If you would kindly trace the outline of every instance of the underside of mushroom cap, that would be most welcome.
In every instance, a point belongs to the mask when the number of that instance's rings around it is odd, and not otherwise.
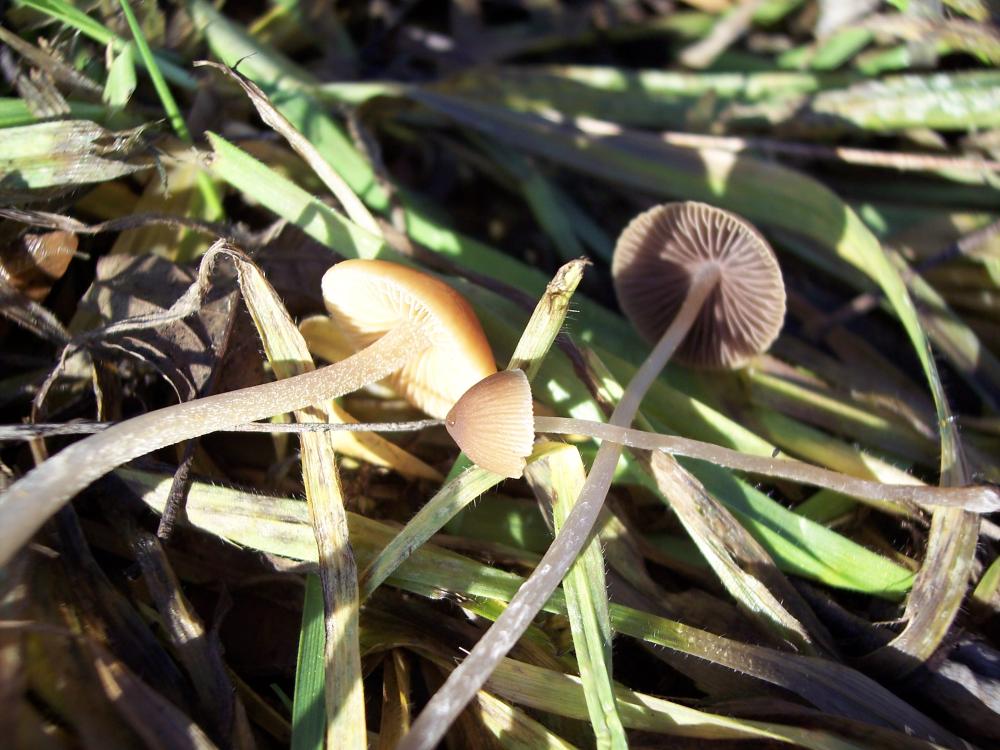
[[[387,379],[387,383],[403,397],[433,417],[442,418],[463,393],[476,383],[496,371],[495,360],[480,323],[468,302],[448,285],[421,271],[388,261],[352,259],[340,262],[328,270],[323,278],[322,287],[326,307],[354,348],[360,350],[403,323],[416,323],[430,326],[432,345]]]
[[[469,458],[480,467],[509,478],[521,477],[526,465],[526,458],[531,452],[534,440],[533,406],[529,381],[522,370],[514,369],[495,373],[473,386],[458,400],[445,419],[446,428],[456,443]]]
[[[714,266],[720,271],[718,283],[706,300],[694,324],[677,351],[677,359],[694,366],[734,368],[742,366],[751,358],[769,348],[781,330],[785,312],[785,290],[778,262],[769,244],[750,223],[734,214],[697,201],[662,204],[635,217],[619,238],[611,267],[619,305],[642,336],[653,343],[659,339],[679,310],[698,271]]]

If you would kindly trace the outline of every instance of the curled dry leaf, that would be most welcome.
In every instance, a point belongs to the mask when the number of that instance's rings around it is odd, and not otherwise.
[[[213,345],[226,326],[228,295],[210,293],[197,314],[178,320],[130,330],[101,340],[96,346],[128,354],[153,366],[172,384],[182,401],[195,397],[210,375],[214,360]],[[113,322],[166,311],[195,281],[195,273],[156,256],[131,257],[107,256],[98,261],[96,279],[84,296],[72,325],[75,332],[102,322]]]

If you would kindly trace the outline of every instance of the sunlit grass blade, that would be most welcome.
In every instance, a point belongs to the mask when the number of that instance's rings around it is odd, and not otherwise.
[[[617,709],[612,676],[611,631],[608,609],[607,586],[599,540],[595,538],[588,544],[571,568],[563,583],[575,650],[589,715],[599,748],[614,748],[620,750],[629,746]],[[538,498],[551,506],[556,533],[562,527],[586,479],[586,472],[578,451],[570,446],[560,445],[526,470],[526,476]]]
[[[359,603],[356,565],[347,529],[345,505],[333,443],[328,433],[302,433],[300,437],[303,481],[318,552],[324,607],[325,736],[327,745],[353,750],[364,750],[367,746],[364,699],[359,644]],[[279,379],[291,377],[315,369],[304,340],[274,291],[256,266],[239,257],[234,257],[243,296],[274,372]],[[295,411],[298,422],[326,422],[336,418],[321,405]]]
[[[325,734],[325,715],[324,704],[325,666],[324,651],[325,635],[323,622],[324,614],[322,586],[318,576],[309,574],[305,579],[305,593],[300,631],[292,712],[292,750],[323,750]]]

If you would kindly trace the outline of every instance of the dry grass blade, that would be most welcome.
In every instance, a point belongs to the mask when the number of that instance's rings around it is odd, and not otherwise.
[[[135,213],[95,224],[87,224],[71,217],[49,212],[10,208],[0,208],[0,217],[32,226],[43,227],[81,234],[97,234],[107,232],[118,232],[157,224],[193,230],[213,237],[226,236],[232,233],[234,229],[223,224],[175,214],[157,212]]]
[[[27,42],[6,28],[0,27],[0,40],[37,68],[44,71],[54,79],[80,91],[99,96],[101,92],[101,87],[91,79],[64,62],[49,51],[40,48]]]
[[[160,749],[176,748],[180,750],[213,750],[217,747],[187,715],[158,694],[95,640],[88,638],[85,643],[92,656],[92,662],[97,681],[108,699],[116,708],[125,720],[148,747]]]
[[[378,223],[344,180],[308,139],[295,129],[288,119],[275,108],[259,86],[235,70],[219,64],[207,61],[194,62],[195,67],[209,66],[219,70],[237,82],[247,94],[261,118],[276,132],[286,139],[291,146],[309,165],[323,181],[340,202],[349,218],[356,224],[377,237],[381,237],[382,233]]]
[[[324,655],[326,683],[325,693],[327,746],[363,750],[367,745],[363,687],[359,645],[359,606],[357,570],[347,528],[344,500],[331,433],[304,433],[300,435],[302,469],[307,501],[317,546],[323,592],[325,633]],[[269,360],[278,379],[287,378],[314,370],[314,366],[304,340],[276,294],[255,265],[236,258],[241,290]],[[301,422],[328,421],[337,417],[328,409],[319,405],[295,411],[296,419]]]
[[[545,356],[551,347],[563,324],[569,311],[571,299],[582,279],[589,261],[581,258],[569,262],[561,266],[547,286],[521,336],[506,369],[522,369],[530,382],[534,378],[541,366]]]
[[[780,642],[787,641],[806,653],[833,653],[834,647],[829,633],[791,584],[777,568],[768,554],[722,505],[709,495],[700,482],[685,470],[671,457],[655,452],[648,463],[657,487],[728,591],[756,623]]]
[[[204,627],[186,599],[158,540],[152,534],[137,532],[134,541],[137,557],[154,602],[163,620],[167,634],[190,678],[206,716],[211,720],[220,743],[238,749],[247,750],[255,746],[244,707],[232,684],[221,656],[218,642]]]

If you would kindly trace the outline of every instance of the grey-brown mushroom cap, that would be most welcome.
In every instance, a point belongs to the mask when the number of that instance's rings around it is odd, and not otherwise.
[[[612,272],[619,305],[642,336],[651,342],[657,342],[678,312],[698,270],[712,264],[719,268],[719,281],[702,306],[701,312],[677,351],[677,359],[692,366],[737,368],[768,348],[778,336],[783,323],[786,305],[784,285],[775,254],[763,236],[747,221],[730,212],[699,202],[682,202],[659,205],[635,217],[619,237],[612,262]]]
[[[530,385],[525,373],[518,369],[501,371],[487,377],[471,387],[455,404],[445,418],[446,428],[460,449],[475,463],[482,468],[509,478],[521,477],[526,465],[526,457],[531,454],[534,438],[533,409]]]

